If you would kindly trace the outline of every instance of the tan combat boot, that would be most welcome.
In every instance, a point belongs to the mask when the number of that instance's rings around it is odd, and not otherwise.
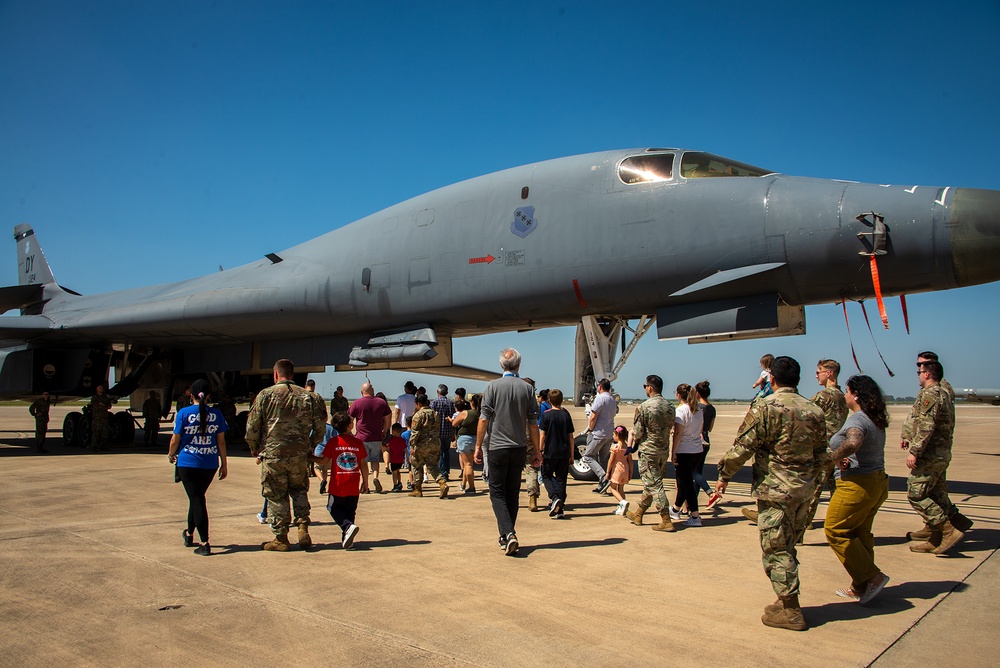
[[[797,596],[793,596],[783,599],[779,599],[781,603],[781,607],[773,610],[773,606],[767,606],[761,620],[763,624],[770,627],[801,631],[807,628]]]
[[[925,523],[923,528],[919,530],[906,533],[906,538],[911,541],[925,541],[932,535],[932,529]]]
[[[910,551],[920,553],[931,553],[941,545],[942,539],[942,531],[938,530],[932,530],[930,535],[925,542],[915,543],[911,543],[909,547]]]
[[[777,612],[783,609],[784,607],[780,598],[779,598],[773,603],[765,606],[764,610],[766,614],[772,614]]]
[[[529,512],[536,512],[538,509],[538,503],[537,505],[538,495],[529,495],[528,499],[529,505]]]
[[[439,498],[444,499],[448,498],[449,487],[446,483],[444,479],[439,481]]]
[[[953,526],[950,521],[946,521],[941,531],[941,537],[940,544],[932,550],[932,554],[939,555],[943,554],[962,539],[964,533]]]
[[[642,519],[644,514],[646,510],[642,505],[638,505],[634,511],[626,511],[625,516],[628,519],[636,526],[642,526]]]
[[[758,520],[758,511],[747,506],[745,506],[741,509],[741,513],[752,523],[756,524]]]
[[[290,545],[286,535],[281,535],[279,536],[275,536],[273,540],[262,544],[262,549],[268,551],[273,551],[286,552],[290,550]]]
[[[660,513],[661,520],[659,524],[653,528],[654,531],[673,532],[676,530],[669,514],[669,510],[665,510]]]
[[[312,541],[308,531],[308,525],[298,525],[298,543],[301,548],[306,549],[312,546]]]
[[[413,497],[423,497],[422,490],[422,482],[413,482],[413,490],[407,495]]]

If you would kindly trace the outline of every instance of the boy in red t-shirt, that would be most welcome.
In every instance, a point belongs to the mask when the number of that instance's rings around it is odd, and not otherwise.
[[[392,435],[386,444],[390,471],[392,476],[393,484],[392,492],[403,492],[400,471],[405,460],[407,443],[401,436],[403,429],[402,425],[395,423],[391,428]]]
[[[354,524],[360,493],[368,493],[368,478],[367,451],[364,443],[351,434],[351,418],[347,413],[339,412],[332,415],[331,424],[340,434],[332,438],[326,443],[322,456],[330,461],[330,479],[328,490],[329,494],[327,508],[335,522],[342,528],[342,547],[346,549],[351,547],[360,527]]]

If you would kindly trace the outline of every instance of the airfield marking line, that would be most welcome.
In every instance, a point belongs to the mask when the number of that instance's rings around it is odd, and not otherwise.
[[[870,666],[877,662],[883,655],[891,649],[943,602],[957,590],[959,586],[964,585],[967,579],[971,576],[990,559],[996,555],[997,550],[996,548],[991,551],[990,555],[985,558],[971,571],[950,590],[946,593],[927,610],[890,644],[886,647],[866,665]]]
[[[271,598],[259,595],[237,586],[203,575],[197,574],[146,556],[64,528],[59,528],[48,524],[49,528],[57,532],[65,533],[96,546],[115,551],[142,562],[194,579],[200,580],[240,594],[251,600],[268,603],[301,614],[344,627],[368,637],[377,636],[394,643],[434,656],[440,657],[471,666],[481,665],[467,659],[435,649],[426,647],[404,636],[354,622],[330,617],[310,609],[300,607]],[[39,522],[15,513],[8,513],[25,521]]]

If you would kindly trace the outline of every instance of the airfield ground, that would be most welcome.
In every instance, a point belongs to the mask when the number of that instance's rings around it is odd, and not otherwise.
[[[167,435],[155,452],[134,445],[99,454],[63,447],[57,431],[49,440],[50,455],[34,455],[31,420],[24,407],[0,407],[0,502],[5,520],[1,530],[0,666],[273,666],[278,665],[467,666],[658,665],[995,666],[996,623],[1000,610],[1000,407],[959,405],[951,477],[951,495],[976,526],[948,557],[912,554],[903,535],[921,524],[905,499],[905,466],[896,442],[906,407],[893,407],[887,456],[892,491],[875,522],[877,561],[892,582],[868,608],[834,595],[849,580],[818,529],[810,531],[800,552],[803,606],[810,629],[801,633],[765,628],[758,618],[774,596],[761,567],[757,531],[738,510],[749,501],[749,469],[738,475],[718,513],[706,513],[704,526],[664,535],[611,515],[614,501],[591,494],[592,484],[570,482],[567,521],[553,521],[544,512],[528,513],[524,496],[517,530],[523,546],[515,559],[502,556],[487,495],[413,499],[403,494],[367,495],[360,502],[356,549],[345,552],[317,489],[311,489],[314,549],[281,554],[259,550],[271,532],[252,517],[262,505],[257,469],[243,446],[231,452],[229,478],[208,490],[214,556],[201,558],[181,545],[187,500],[165,457]],[[709,462],[715,462],[732,439],[746,406],[720,405]],[[66,406],[53,409],[52,426],[61,425]],[[624,406],[617,422],[629,424],[632,408]],[[640,486],[631,484],[628,496],[637,500]]]

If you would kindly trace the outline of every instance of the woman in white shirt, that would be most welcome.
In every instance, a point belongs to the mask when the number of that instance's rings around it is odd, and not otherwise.
[[[687,526],[702,526],[698,508],[697,490],[695,486],[693,474],[703,452],[702,437],[704,413],[700,409],[696,389],[687,384],[681,384],[676,389],[676,395],[679,405],[676,411],[671,441],[671,461],[675,467],[676,495],[674,504],[669,508],[671,520],[680,521],[679,509],[685,504],[691,516],[683,523]]]

